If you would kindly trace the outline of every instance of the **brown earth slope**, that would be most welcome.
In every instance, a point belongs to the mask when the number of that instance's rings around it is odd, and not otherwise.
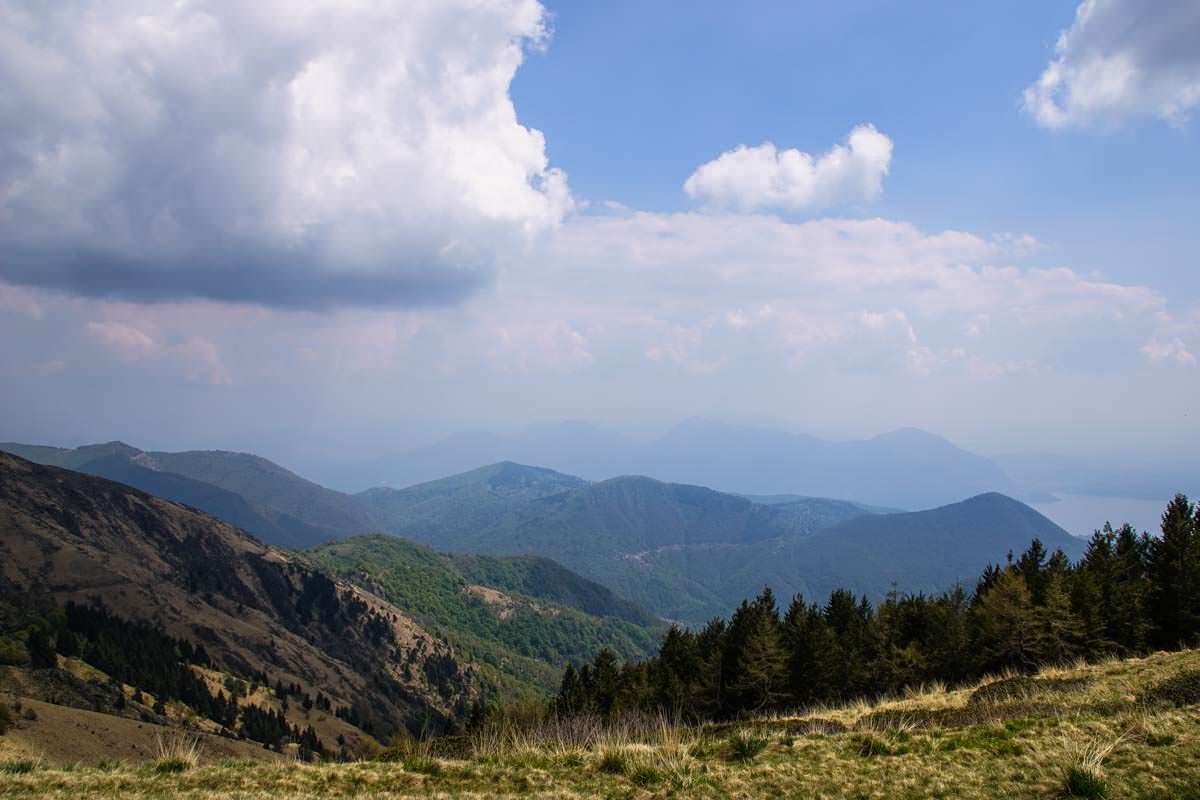
[[[61,603],[99,601],[121,617],[151,622],[173,636],[202,644],[220,668],[242,674],[266,673],[272,682],[297,683],[314,693],[321,690],[338,706],[352,706],[383,733],[405,721],[411,727],[438,727],[462,713],[479,692],[475,671],[460,665],[447,645],[424,630],[400,610],[360,588],[333,579],[307,561],[266,546],[240,530],[200,512],[106,480],[58,468],[42,466],[0,452],[0,592]]]

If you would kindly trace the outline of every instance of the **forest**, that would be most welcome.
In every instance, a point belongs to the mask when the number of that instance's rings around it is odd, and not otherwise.
[[[890,593],[877,606],[845,590],[834,590],[823,606],[796,595],[783,611],[769,586],[753,600],[744,600],[728,620],[715,619],[696,632],[675,626],[665,634],[655,658],[622,664],[610,650],[601,649],[589,665],[567,667],[551,709],[558,715],[598,714],[609,718],[632,711],[658,711],[683,720],[728,719],[858,699],[872,700],[896,694],[908,687],[963,684],[1006,669],[1030,674],[1040,666],[1190,647],[1200,639],[1200,509],[1181,494],[1169,503],[1163,515],[1161,536],[1152,537],[1127,525],[1115,530],[1109,525],[1092,535],[1084,557],[1074,564],[1060,551],[1049,553],[1036,538],[1024,552],[985,569],[970,592],[961,585],[937,595]]]

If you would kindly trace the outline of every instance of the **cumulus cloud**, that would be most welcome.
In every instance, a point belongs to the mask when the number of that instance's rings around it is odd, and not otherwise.
[[[231,382],[230,374],[221,360],[216,346],[203,336],[192,334],[173,344],[168,344],[160,339],[158,323],[150,322],[146,330],[131,322],[110,320],[88,322],[84,327],[86,334],[124,362],[156,362],[171,365],[188,381],[215,384],[227,384]]]
[[[160,346],[149,334],[133,325],[117,321],[87,322],[86,331],[107,348],[128,360],[138,360],[159,354]]]
[[[1077,9],[1073,25],[1061,33],[1055,47],[1055,56],[1035,83],[1024,91],[1024,108],[1041,125],[1051,128],[1117,123],[1135,117],[1153,116],[1180,125],[1200,100],[1200,6],[1193,0],[1157,0],[1151,4],[1138,0],[1084,0]]]
[[[147,299],[198,297],[296,307],[455,303],[491,278],[498,255],[521,248],[532,237],[557,225],[573,203],[563,173],[548,166],[543,135],[519,123],[508,89],[527,47],[546,40],[545,11],[536,0],[386,0],[370,3],[205,0],[197,3],[126,2],[28,3],[0,0],[0,276],[12,283],[62,289],[77,294]]]
[[[684,189],[690,197],[721,208],[732,208],[746,211],[761,208],[778,208],[797,211],[818,209],[877,199],[882,190],[882,182],[890,167],[893,145],[890,138],[868,124],[853,128],[844,145],[836,145],[824,154],[815,157],[797,149],[778,150],[774,144],[767,142],[755,147],[740,146],[699,167],[685,182]]]

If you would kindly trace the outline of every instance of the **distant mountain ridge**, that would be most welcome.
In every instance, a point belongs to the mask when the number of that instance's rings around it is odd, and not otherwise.
[[[618,475],[642,475],[668,482],[703,485],[725,492],[762,495],[783,494],[839,498],[873,505],[909,509],[929,508],[990,491],[1014,494],[1018,487],[993,461],[962,449],[939,436],[909,427],[863,440],[838,442],[779,430],[691,419],[644,444],[609,429],[580,422],[531,426],[521,433],[507,436],[484,432],[455,434],[429,446],[381,460],[344,475],[345,484],[406,486],[469,470],[480,464],[507,461],[536,464],[596,481]]]
[[[647,478],[629,477],[600,482],[528,502],[499,517],[489,526],[456,529],[449,518],[432,546],[486,553],[531,553],[547,557],[668,618],[697,623],[724,612],[769,584],[784,598],[798,591],[815,599],[842,585],[878,599],[895,586],[902,591],[932,591],[947,588],[959,580],[974,580],[982,568],[1039,537],[1050,550],[1061,548],[1072,558],[1080,556],[1084,543],[1022,503],[994,492],[926,511],[873,514],[854,504],[817,500],[766,505],[699,487],[664,483]]]
[[[334,538],[370,531],[376,527],[369,514],[350,497],[307,480],[263,458],[249,454],[224,451],[147,452],[119,441],[69,449],[0,442],[0,450],[39,463],[78,471],[118,481],[163,498],[189,505],[232,523],[271,544],[288,547],[304,547]]]
[[[1035,536],[1075,557],[1083,544],[1035,511],[998,493],[987,493],[922,512],[896,513],[856,502],[782,494],[756,498],[642,476],[626,476],[591,482],[553,470],[506,461],[402,489],[376,488],[351,496],[321,487],[259,457],[216,451],[161,455],[114,443],[73,450],[26,448],[31,454],[113,477],[226,517],[267,539],[289,546],[307,546],[369,531],[389,533],[438,550],[500,556],[524,555],[546,557],[665,618],[694,623],[727,613],[741,600],[770,583],[783,597],[795,591],[818,597],[840,584],[878,598],[894,585],[902,591],[939,590],[974,575],[1008,550],[1022,551]],[[901,433],[901,440],[927,440],[925,433]],[[954,451],[952,444],[932,442],[934,452]]]

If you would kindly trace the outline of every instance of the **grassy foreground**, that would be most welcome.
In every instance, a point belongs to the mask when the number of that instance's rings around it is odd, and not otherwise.
[[[879,703],[811,710],[798,715],[694,728],[638,719],[607,728],[585,720],[524,732],[486,731],[459,745],[457,756],[437,756],[439,743],[384,751],[382,760],[318,765],[209,760],[181,745],[152,763],[48,766],[29,759],[0,760],[0,798],[135,798],[464,797],[565,797],[1046,798],[1200,798],[1200,650],[1049,670],[1036,677],[999,676],[953,692],[938,688]]]

